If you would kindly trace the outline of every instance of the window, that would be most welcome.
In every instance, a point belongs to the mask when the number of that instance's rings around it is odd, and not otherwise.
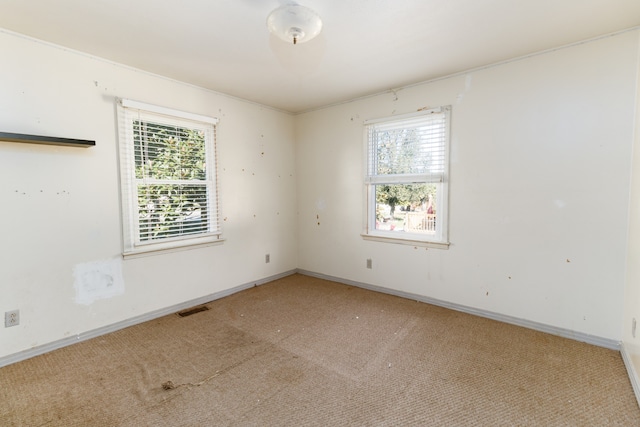
[[[447,195],[450,106],[417,113],[365,122],[366,130],[367,160],[365,181],[367,206],[365,238],[409,244],[423,244],[436,247],[448,246],[447,225]]]
[[[168,109],[128,100],[121,100],[118,109],[120,137],[119,141],[124,242],[124,256],[128,255],[219,242],[221,233],[219,222],[216,170],[215,134],[217,119]]]

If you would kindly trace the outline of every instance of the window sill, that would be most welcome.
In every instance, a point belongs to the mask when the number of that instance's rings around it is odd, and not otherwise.
[[[123,259],[132,259],[137,258],[157,255],[181,251],[196,249],[212,246],[220,245],[224,243],[225,239],[216,238],[215,240],[208,240],[200,242],[187,244],[179,246],[174,245],[170,246],[144,246],[123,252]]]
[[[407,245],[414,246],[430,248],[439,249],[443,249],[448,250],[451,242],[433,242],[421,240],[408,239],[402,238],[383,236],[379,235],[365,234],[361,234],[364,240],[380,242],[387,243]]]

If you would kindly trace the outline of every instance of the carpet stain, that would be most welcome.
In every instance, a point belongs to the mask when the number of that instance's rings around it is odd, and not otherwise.
[[[164,390],[173,390],[182,387],[197,387],[201,386],[209,381],[214,378],[220,375],[223,372],[217,371],[216,373],[198,382],[193,383],[191,382],[187,383],[175,384],[170,380],[165,382],[161,385]]]
[[[169,380],[169,381],[162,383],[162,388],[165,390],[171,390],[176,388],[176,387],[173,382]]]

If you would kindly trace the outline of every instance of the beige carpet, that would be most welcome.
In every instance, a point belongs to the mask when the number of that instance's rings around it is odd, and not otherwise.
[[[0,369],[0,426],[405,426],[640,426],[640,412],[619,353],[601,348],[417,302],[300,275],[295,275],[206,304],[211,309],[185,317],[167,316]]]

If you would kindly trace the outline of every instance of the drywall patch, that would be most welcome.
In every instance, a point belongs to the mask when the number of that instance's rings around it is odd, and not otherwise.
[[[463,99],[464,98],[466,93],[471,89],[472,81],[472,74],[467,74],[465,80],[465,88],[463,92],[457,94],[457,102],[460,103]]]
[[[555,202],[554,203],[558,209],[561,209],[565,207],[566,205],[566,203],[562,200],[557,199],[553,201]]]
[[[122,259],[112,259],[80,264],[76,265],[74,269],[74,285],[76,293],[75,301],[79,304],[88,305],[99,299],[111,298],[124,293],[124,282],[122,272]]]

